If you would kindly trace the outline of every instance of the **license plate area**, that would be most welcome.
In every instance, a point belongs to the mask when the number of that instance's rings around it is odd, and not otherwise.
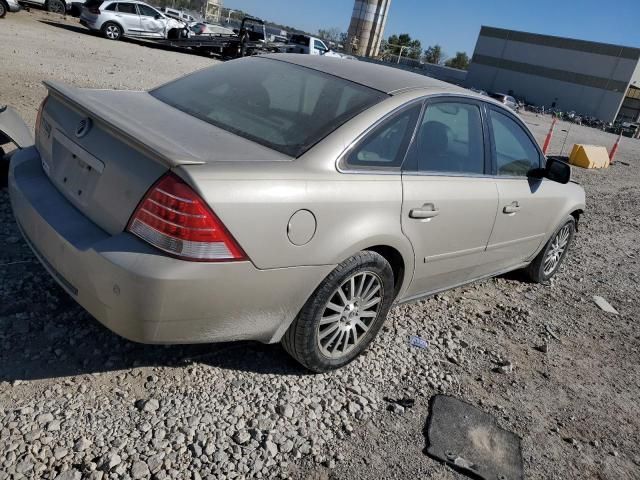
[[[54,182],[60,191],[74,203],[84,207],[88,206],[104,168],[104,163],[76,144],[58,130],[55,130],[53,139],[52,152],[52,164],[43,167],[45,171]]]

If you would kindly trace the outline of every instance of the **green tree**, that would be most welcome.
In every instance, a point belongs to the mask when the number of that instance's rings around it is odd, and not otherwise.
[[[436,45],[430,46],[426,49],[424,53],[424,61],[427,63],[439,65],[445,62],[446,56],[442,49],[442,47],[438,44],[434,44]]]
[[[467,70],[469,66],[469,58],[466,52],[457,52],[455,56],[444,63],[448,67],[460,69]]]
[[[341,43],[341,38],[342,40],[344,34],[337,28],[333,27],[328,29],[319,29],[317,34],[319,38],[333,42],[337,44]]]
[[[399,35],[391,35],[386,42],[383,43],[383,51],[388,55],[399,55],[402,50],[402,56],[418,60],[422,52],[421,42],[418,40],[413,40],[409,34],[404,33]]]

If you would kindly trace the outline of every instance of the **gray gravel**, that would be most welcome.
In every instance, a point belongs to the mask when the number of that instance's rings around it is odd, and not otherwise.
[[[515,274],[489,280],[412,305],[396,307],[370,350],[348,367],[330,374],[307,375],[279,347],[248,343],[190,346],[143,346],[123,340],[101,326],[70,299],[44,271],[21,238],[11,213],[6,189],[0,192],[0,478],[90,479],[201,478],[459,478],[458,474],[424,456],[423,433],[431,395],[441,392],[459,396],[494,414],[502,426],[522,435],[527,478],[636,478],[640,463],[640,394],[638,303],[640,272],[638,265],[640,142],[624,139],[618,160],[626,162],[603,172],[575,171],[587,190],[589,207],[567,265],[549,286],[531,285]],[[12,103],[32,124],[44,91],[37,83],[45,78],[104,88],[146,88],[212,63],[211,59],[148,48],[133,43],[108,41],[84,33],[71,21],[48,25],[55,17],[39,12],[21,12],[2,21],[0,59],[0,103]],[[582,127],[572,127],[570,140],[609,145],[614,137]],[[550,119],[527,114],[523,116],[542,140]],[[605,297],[621,315],[605,314],[592,301],[593,294]],[[431,342],[426,350],[409,346],[409,336],[417,335]],[[405,409],[383,398],[415,398],[415,406]],[[551,147],[559,153],[563,139],[558,135]]]

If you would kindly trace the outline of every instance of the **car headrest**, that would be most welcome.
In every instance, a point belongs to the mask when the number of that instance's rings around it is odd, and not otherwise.
[[[446,125],[436,121],[429,121],[423,124],[420,134],[420,141],[422,149],[427,151],[432,154],[437,155],[447,153],[449,140]]]

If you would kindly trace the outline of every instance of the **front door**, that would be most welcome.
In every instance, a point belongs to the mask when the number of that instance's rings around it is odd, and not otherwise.
[[[485,148],[488,138],[483,124],[480,104],[470,99],[454,98],[442,98],[428,103],[403,169],[402,229],[413,245],[415,257],[414,277],[407,293],[408,297],[445,289],[491,273],[486,256],[486,246],[491,234],[497,211],[498,197],[495,181],[490,175],[490,157]]]
[[[516,118],[510,113],[489,108],[489,121],[492,143],[493,161],[499,198],[499,206],[495,225],[488,245],[487,252],[496,271],[503,270],[524,262],[531,258],[553,227],[548,221],[554,216],[548,214],[562,205],[562,185],[548,180],[528,177],[530,170],[542,167],[543,156],[535,142]]]
[[[140,18],[137,11],[135,3],[120,2],[122,3],[118,3],[117,10],[115,15],[125,31],[125,34],[134,35],[140,35],[141,26],[140,22]]]
[[[139,10],[142,34],[144,36],[159,38],[165,38],[166,36],[165,29],[166,31],[166,19],[157,11],[149,6],[142,4],[137,4]]]

